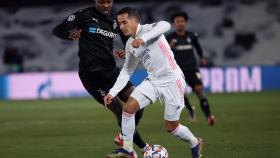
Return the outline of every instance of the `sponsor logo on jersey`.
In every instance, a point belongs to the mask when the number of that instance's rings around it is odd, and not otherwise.
[[[180,45],[176,46],[176,49],[179,51],[184,50],[188,50],[193,49],[193,46],[188,44],[186,45]]]
[[[111,38],[115,38],[116,36],[116,34],[112,32],[110,32],[106,30],[100,29],[101,28],[90,27],[89,30],[90,33],[95,33],[100,34],[107,37]]]
[[[146,63],[147,60],[150,59],[150,54],[149,56],[150,49],[144,49],[146,50],[142,51],[138,57],[140,60],[141,61],[143,62],[141,63]]]
[[[96,33],[97,29],[98,28],[91,28],[90,26],[89,31],[91,33]]]

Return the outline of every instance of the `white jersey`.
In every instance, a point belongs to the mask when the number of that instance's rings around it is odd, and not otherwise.
[[[109,94],[115,97],[125,86],[139,63],[140,62],[144,67],[147,71],[148,75],[148,79],[156,86],[165,86],[171,83],[175,83],[179,75],[184,75],[174,59],[174,55],[164,35],[163,34],[168,31],[171,27],[169,23],[164,21],[161,21],[157,23],[142,25],[138,25],[137,31],[135,39],[141,38],[145,41],[144,45],[138,48],[134,48],[132,45],[134,38],[130,37],[127,42],[125,50],[126,52],[126,56],[125,60],[124,65],[120,73],[114,86],[110,89]]]

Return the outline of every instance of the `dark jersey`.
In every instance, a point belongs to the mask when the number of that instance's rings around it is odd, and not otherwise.
[[[53,29],[53,34],[60,38],[65,39],[69,39],[68,37],[71,31],[77,29],[81,29],[82,31],[81,36],[79,40],[79,50],[78,54],[80,58],[79,67],[79,71],[90,72],[105,70],[111,70],[116,67],[116,63],[114,59],[113,52],[113,40],[119,32],[124,42],[125,39],[117,25],[116,19],[114,15],[110,16],[107,16],[98,11],[95,7],[92,7],[84,9],[80,10],[70,15],[60,24]]]
[[[196,59],[194,52],[194,48],[195,49],[201,59],[203,57],[203,53],[200,45],[197,38],[197,34],[189,31],[186,31],[186,33],[184,36],[180,36],[175,32],[172,33],[167,36],[167,39],[169,43],[173,40],[175,40],[175,46],[171,48],[174,54],[176,62],[180,67],[182,70],[186,70],[191,69],[198,67]]]

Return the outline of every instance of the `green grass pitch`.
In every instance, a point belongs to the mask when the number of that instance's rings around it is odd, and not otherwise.
[[[112,113],[98,104],[92,98],[72,99],[39,100],[33,101],[0,101],[0,158],[102,158],[116,147],[113,142],[114,137],[120,130]],[[194,95],[190,95],[190,100],[196,107],[196,111],[198,115],[198,119],[196,123],[190,123],[187,118],[187,111],[183,110],[181,117],[181,122],[189,127],[194,134],[204,139],[203,158],[280,158],[280,92],[275,92],[253,93],[219,94],[207,94],[211,105],[212,110],[216,117],[216,123],[213,127],[208,126]],[[138,128],[145,140],[151,144],[161,144],[167,148],[170,158],[190,158],[190,150],[188,145],[184,142],[168,134],[164,129],[163,112],[163,107],[157,103],[146,108],[144,116]],[[135,148],[140,155],[139,149]]]

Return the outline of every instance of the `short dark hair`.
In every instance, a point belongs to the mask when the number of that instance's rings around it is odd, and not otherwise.
[[[135,17],[138,19],[139,19],[139,15],[137,10],[133,8],[129,7],[124,7],[126,8],[121,8],[123,9],[119,10],[118,15],[120,15],[126,13],[128,14],[128,17],[134,16]]]
[[[171,20],[173,23],[176,17],[182,17],[186,20],[184,21],[188,21],[189,17],[189,15],[185,12],[177,12],[171,15]]]
[[[95,2],[99,1],[101,0],[92,0]],[[113,3],[113,0],[112,1]]]

